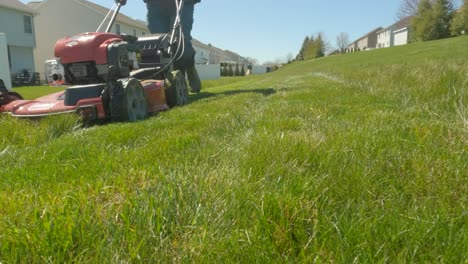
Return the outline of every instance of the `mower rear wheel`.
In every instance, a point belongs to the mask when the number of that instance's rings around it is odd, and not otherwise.
[[[0,91],[0,106],[5,105],[13,101],[18,100],[23,100],[23,97],[19,94],[17,92],[13,92],[1,93]]]
[[[188,103],[188,91],[185,76],[181,71],[177,70],[171,72],[165,80],[165,89],[167,101],[168,105],[171,107],[184,105]]]
[[[22,100],[24,99],[19,93],[15,92],[9,92],[8,95],[15,100]]]
[[[114,91],[114,95],[111,95],[110,102],[110,112],[112,121],[119,122],[133,122],[145,119],[148,113],[147,110],[147,101],[143,86],[141,84],[138,80],[132,78],[128,79],[123,79],[119,80],[115,89],[121,91]]]

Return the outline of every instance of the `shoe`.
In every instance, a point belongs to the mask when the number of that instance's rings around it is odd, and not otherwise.
[[[190,87],[190,91],[194,93],[199,93],[201,90],[201,82],[197,71],[195,65],[194,65],[187,68],[186,69],[187,76]]]

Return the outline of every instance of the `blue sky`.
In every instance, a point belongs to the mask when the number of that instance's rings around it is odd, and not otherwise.
[[[203,0],[196,6],[194,28],[192,32],[193,37],[205,43],[209,43],[223,49],[228,49],[238,53],[243,56],[256,58],[261,62],[272,61],[283,59],[290,53],[296,56],[305,37],[322,31],[331,45],[336,46],[336,36],[341,32],[348,32],[351,41],[380,26],[385,27],[395,23],[395,15],[402,0],[361,0],[357,1],[343,0],[248,0]],[[122,8],[122,12],[131,17],[146,20],[146,7],[142,0],[128,0],[127,5]],[[114,0],[88,0],[106,7],[110,8],[114,5]]]

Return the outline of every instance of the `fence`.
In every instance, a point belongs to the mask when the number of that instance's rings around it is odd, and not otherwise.
[[[219,79],[220,77],[220,64],[198,64],[197,63],[196,68],[199,74],[200,79],[203,80],[210,80]]]

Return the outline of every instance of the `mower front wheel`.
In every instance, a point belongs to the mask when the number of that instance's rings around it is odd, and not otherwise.
[[[110,108],[111,120],[115,122],[133,122],[145,119],[148,113],[147,110],[147,101],[143,86],[141,84],[138,80],[131,78],[129,79],[122,79],[118,80],[117,84],[112,88],[110,100]]]
[[[168,105],[171,107],[184,105],[188,103],[188,91],[185,76],[181,71],[177,70],[171,72],[165,80],[165,89],[167,101]]]

